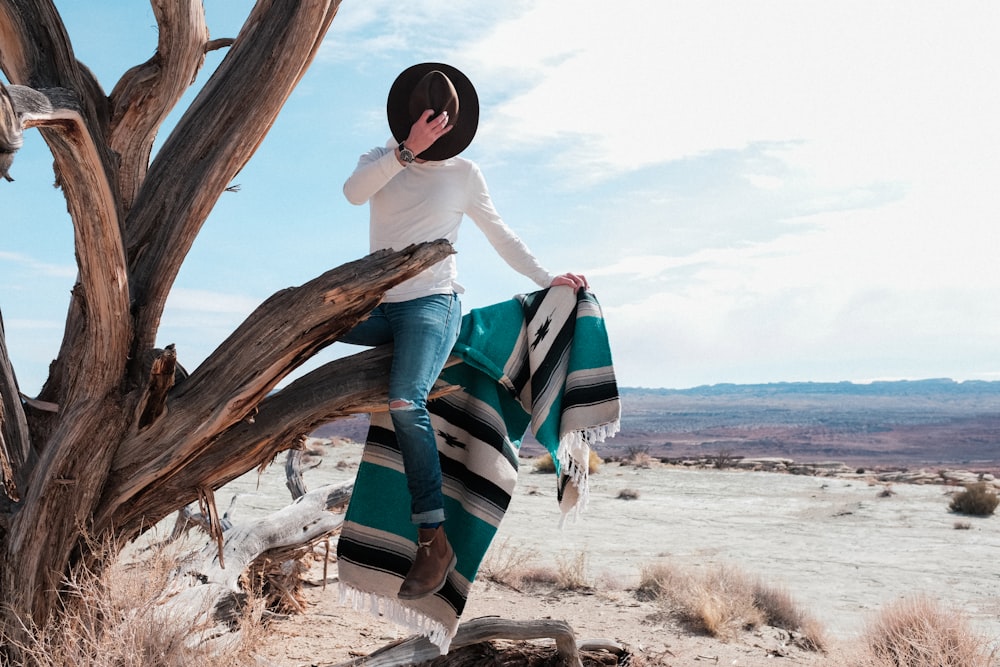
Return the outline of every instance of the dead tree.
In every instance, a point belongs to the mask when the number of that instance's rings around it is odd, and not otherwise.
[[[316,53],[336,13],[340,0],[258,0],[237,36],[210,40],[201,0],[150,0],[158,23],[158,43],[151,59],[126,71],[108,95],[74,54],[69,37],[52,0],[0,0],[0,66],[10,86],[0,85],[0,176],[10,177],[24,129],[37,128],[52,154],[56,179],[65,196],[73,225],[78,276],[73,288],[61,345],[38,397],[21,396],[0,325],[0,631],[16,637],[22,622],[44,625],[69,602],[60,596],[60,583],[75,566],[101,567],[93,545],[111,542],[118,548],[173,512],[200,498],[211,504],[214,489],[273,458],[319,424],[383,401],[386,352],[375,351],[328,364],[273,394],[280,381],[364,316],[390,287],[428,267],[452,251],[444,242],[379,253],[329,271],[298,287],[282,290],[263,302],[190,376],[180,372],[175,350],[153,350],[165,302],[184,259],[221,193],[253,154]],[[229,51],[154,156],[151,147],[163,121],[194,80],[208,51],[221,47]]]

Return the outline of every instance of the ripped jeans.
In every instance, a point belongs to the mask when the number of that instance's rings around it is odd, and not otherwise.
[[[461,324],[461,304],[457,294],[437,294],[401,302],[379,304],[365,321],[360,322],[340,340],[347,343],[368,346],[394,343],[394,348],[389,381],[389,410],[402,456],[411,500],[411,521],[416,525],[441,522],[445,519],[441,468],[435,435],[426,405],[428,396],[456,342]]]

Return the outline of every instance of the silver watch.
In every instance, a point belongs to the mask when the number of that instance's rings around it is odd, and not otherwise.
[[[408,165],[415,161],[415,156],[413,152],[406,147],[404,143],[400,143],[398,149],[399,147],[399,155],[401,160]]]

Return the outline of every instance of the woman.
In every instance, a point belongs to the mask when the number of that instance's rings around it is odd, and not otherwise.
[[[478,97],[469,79],[454,67],[439,63],[422,63],[404,70],[391,86],[386,110],[393,138],[383,147],[374,148],[363,156],[344,186],[344,194],[353,205],[370,204],[370,251],[444,239],[455,245],[460,224],[466,215],[474,222],[510,267],[534,281],[541,288],[559,285],[587,288],[584,276],[568,273],[556,277],[543,268],[516,234],[505,224],[493,206],[483,175],[476,164],[457,155],[470,144],[478,126]],[[399,590],[399,599],[410,600],[432,595],[442,588],[456,560],[444,530],[445,512],[437,444],[426,405],[429,392],[441,372],[459,333],[461,310],[455,258],[453,254],[431,268],[387,291],[384,299],[367,320],[358,324],[342,341],[362,345],[395,344],[389,382],[389,410],[401,452],[411,500],[411,521],[418,526],[418,548],[415,560]]]

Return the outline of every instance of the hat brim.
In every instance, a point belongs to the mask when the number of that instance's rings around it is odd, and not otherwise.
[[[454,67],[443,63],[421,63],[407,68],[396,78],[389,91],[387,102],[387,114],[390,131],[396,141],[403,142],[408,136],[413,123],[409,115],[409,97],[417,84],[429,71],[440,70],[452,81],[459,99],[459,110],[457,119],[451,130],[445,134],[417,157],[424,160],[437,161],[443,160],[459,155],[472,141],[478,128],[479,112],[478,96],[472,83],[463,73]]]

